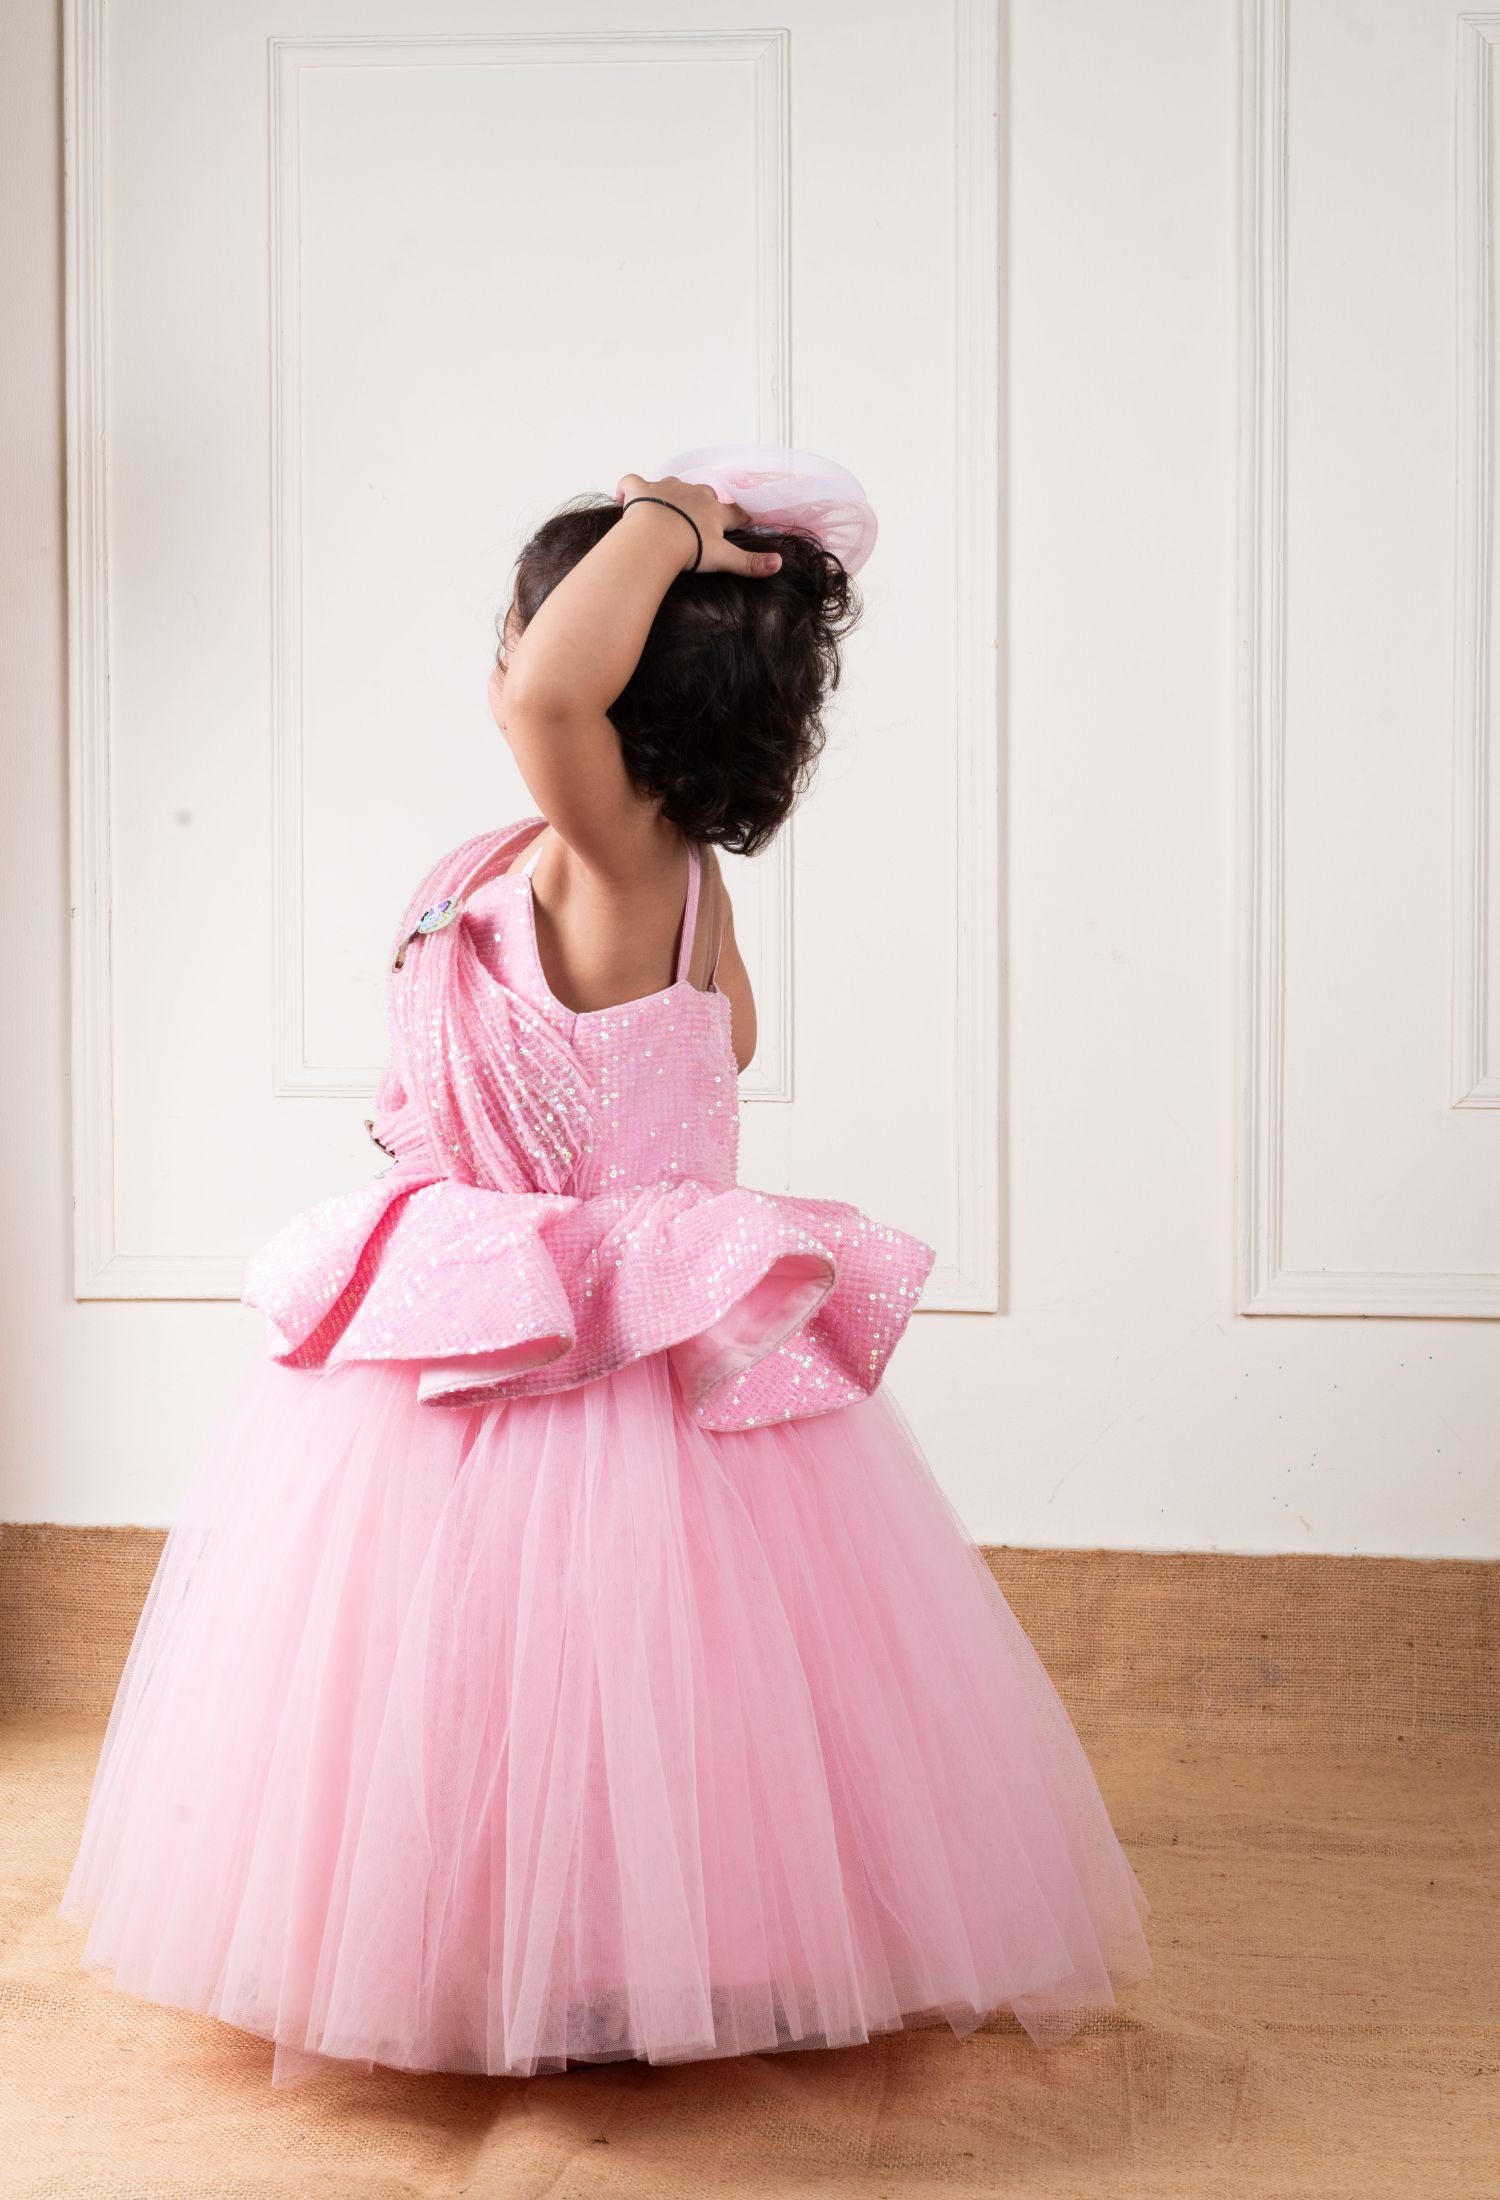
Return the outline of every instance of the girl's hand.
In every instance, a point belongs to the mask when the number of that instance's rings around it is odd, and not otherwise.
[[[689,515],[702,536],[702,556],[695,569],[696,573],[727,572],[765,578],[778,570],[781,561],[778,553],[747,550],[726,540],[726,530],[747,526],[748,516],[738,504],[721,502],[711,486],[684,482],[672,476],[653,481],[634,473],[621,477],[615,499],[622,504],[636,496],[660,497]],[[691,566],[698,549],[689,527],[656,504],[636,508],[679,530],[684,539],[682,571]]]

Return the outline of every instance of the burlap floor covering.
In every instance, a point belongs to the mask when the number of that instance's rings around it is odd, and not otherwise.
[[[1068,1699],[1153,1906],[1154,1977],[1068,2044],[1041,2052],[1008,2023],[958,2042],[945,2030],[897,2034],[859,2048],[655,2069],[627,2065],[525,2081],[376,2072],[284,2094],[269,2090],[270,2045],[212,2020],[154,2008],[77,1968],[82,1931],[56,1917],[111,1692],[161,1539],[148,1530],[0,1530],[0,1767],[7,1834],[0,1983],[4,2041],[0,2192],[138,2200],[279,2200],[282,2195],[512,2195],[534,2200],[656,2200],[701,2194],[876,2196],[999,2194],[1066,2200],[1500,2199],[1500,1757],[1496,1655],[1500,1568],[1455,1563],[1001,1551],[992,1556],[999,1579]]]

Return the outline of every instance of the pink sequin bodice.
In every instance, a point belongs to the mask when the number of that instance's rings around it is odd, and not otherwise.
[[[476,951],[491,973],[511,986],[556,1027],[572,1048],[594,1092],[591,1138],[574,1165],[568,1189],[583,1198],[622,1184],[672,1183],[691,1178],[719,1191],[736,1182],[738,1137],[737,1064],[733,1053],[729,999],[719,991],[699,989],[681,975],[692,942],[698,880],[694,866],[676,980],[670,987],[609,1008],[576,1013],[554,999],[541,970],[529,870],[505,873],[470,896],[468,906]]]
[[[374,1184],[323,1201],[281,1229],[248,1263],[241,1297],[267,1313],[272,1354],[295,1367],[389,1359],[417,1361],[423,1401],[455,1406],[554,1391],[601,1377],[648,1352],[666,1352],[701,1424],[726,1431],[833,1409],[871,1392],[911,1314],[933,1257],[931,1247],[845,1203],[751,1190],[737,1183],[738,1101],[728,996],[687,980],[702,869],[693,849],[675,979],[657,993],[602,1009],[575,1013],[552,995],[541,966],[528,864],[514,865],[546,823],[537,817],[462,844],[429,872],[405,914],[388,980],[392,1054],[371,1121],[372,1136],[394,1159]]]

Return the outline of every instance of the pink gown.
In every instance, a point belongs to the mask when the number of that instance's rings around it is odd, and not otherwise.
[[[468,841],[430,872],[404,916],[390,977],[391,1058],[370,1124],[392,1165],[286,1224],[247,1264],[243,1298],[266,1313],[269,1345],[221,1410],[164,1546],[116,1692],[61,1913],[88,1925],[80,1962],[129,1992],[273,2039],[273,2084],[354,2065],[522,2074],[629,2056],[659,2062],[851,2042],[919,2020],[968,2031],[1001,2009],[1050,2040],[1147,1970],[1143,1897],[1062,1703],[880,1379],[933,1259],[929,1247],[841,1202],[770,1194],[737,1184],[737,1095],[728,996],[687,981],[702,869],[694,851],[675,983],[638,1001],[576,1014],[554,998],[540,969],[528,870],[514,865],[540,818]]]

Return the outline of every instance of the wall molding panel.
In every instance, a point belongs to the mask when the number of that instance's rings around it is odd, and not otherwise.
[[[1495,52],[1500,43],[1500,12],[1461,16],[1458,21],[1457,180],[1458,415],[1453,876],[1453,1106],[1468,1108],[1500,1108],[1500,1065],[1494,1064],[1490,1008],[1493,980],[1491,929],[1495,914],[1490,816],[1494,744],[1492,689],[1495,491],[1494,408],[1496,389],[1493,208],[1495,203],[1494,90]]]
[[[302,600],[299,87],[310,69],[421,66],[517,67],[578,59],[677,66],[738,59],[754,71],[758,433],[792,443],[791,31],[773,30],[277,38],[267,40],[270,316],[272,705],[270,758],[272,1090],[277,1099],[366,1100],[375,1089],[379,1063],[318,1064],[308,1047],[301,644]],[[944,1224],[922,1311],[992,1311],[1000,1305],[1001,1237],[1000,761],[1003,568],[1002,204],[1003,10],[991,0],[954,0],[955,404],[957,714],[955,1120]],[[74,1296],[80,1299],[238,1299],[245,1252],[137,1251],[120,1242],[116,1105],[119,1047],[112,942],[114,861],[110,661],[108,130],[105,69],[110,0],[64,0],[64,65],[74,1246]],[[789,1101],[794,1085],[793,863],[789,834],[765,860],[756,946],[762,979],[761,1055],[741,1087],[747,1100]]]
[[[790,34],[702,30],[660,33],[495,33],[482,36],[275,38],[269,41],[270,185],[273,878],[275,903],[273,1089],[278,1098],[369,1098],[381,1075],[381,1064],[315,1065],[308,1060],[305,950],[302,641],[303,628],[302,471],[301,86],[307,73],[322,68],[381,70],[430,67],[488,69],[567,65],[669,66],[739,62],[753,70],[756,114],[755,206],[758,436],[771,443],[790,442]],[[746,1100],[781,1102],[791,1098],[794,1010],[791,992],[791,837],[783,833],[765,857],[759,949],[765,989],[762,1043],[741,1087]]]
[[[1289,0],[1244,0],[1241,19],[1241,305],[1239,431],[1238,925],[1236,1307],[1243,1314],[1500,1318],[1500,1272],[1293,1269],[1284,1260],[1286,1101],[1284,1002],[1287,964],[1286,909],[1287,436]],[[1488,561],[1489,443],[1477,388],[1471,395],[1461,461],[1460,540],[1470,542],[1468,580],[1460,600],[1461,696],[1455,807],[1455,968],[1469,967],[1454,985],[1458,1105],[1491,1105],[1471,1072],[1485,1043],[1477,990],[1483,979],[1484,842],[1482,797],[1489,735],[1479,682],[1488,648],[1479,595]],[[1469,83],[1468,164],[1482,170],[1488,162],[1488,88],[1475,83],[1476,49],[1500,33],[1499,16],[1468,19],[1460,27],[1460,84]],[[1488,269],[1462,261],[1468,313],[1488,312]],[[1460,182],[1459,215],[1469,239],[1481,210],[1477,193]],[[1476,372],[1487,383],[1490,353],[1487,331]]]
[[[139,1296],[159,1281],[177,1281],[182,1296],[208,1295],[218,1277],[190,1259],[162,1277],[160,1261],[132,1261],[115,1244],[114,1045],[111,937],[111,841],[112,783],[109,732],[109,597],[106,417],[107,336],[104,177],[104,0],[71,0],[64,13],[68,596],[69,655],[73,1151],[76,1296]]]

